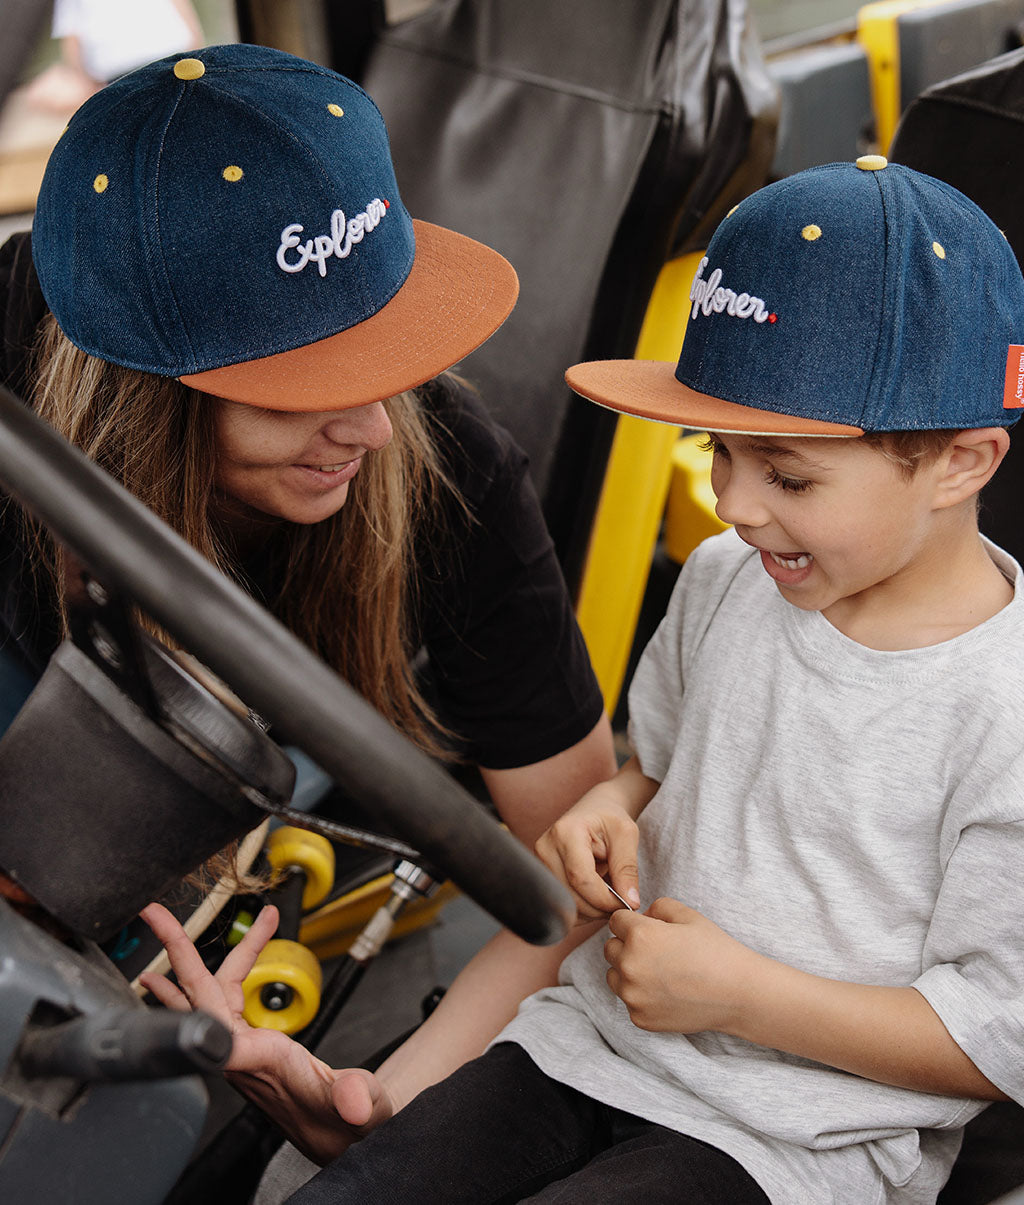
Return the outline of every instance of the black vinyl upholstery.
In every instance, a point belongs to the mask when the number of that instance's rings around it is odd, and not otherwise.
[[[496,247],[516,265],[522,289],[518,307],[498,334],[466,361],[465,370],[495,413],[524,447],[571,586],[578,576],[614,427],[614,417],[573,397],[561,379],[567,366],[582,359],[632,356],[654,280],[670,254],[700,246],[729,207],[764,182],[773,152],[778,93],[766,72],[745,4],[734,0],[457,0],[440,0],[420,16],[383,30],[369,52],[362,81],[386,116],[402,198],[414,216],[456,228]]]
[[[1024,149],[1024,49],[1001,55],[972,70],[927,89],[907,108],[892,142],[890,158],[948,182],[974,200],[1004,232],[1022,266],[1024,262],[1024,175],[1021,170],[1021,154]],[[1024,483],[1024,429],[1012,437],[1010,453],[982,497],[981,529],[1019,561],[1024,562],[1024,526],[1021,522],[1021,500]]]

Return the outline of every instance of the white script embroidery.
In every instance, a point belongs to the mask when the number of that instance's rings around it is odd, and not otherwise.
[[[740,318],[753,318],[755,322],[762,323],[769,319],[769,313],[762,299],[744,292],[738,294],[731,289],[720,287],[723,271],[717,267],[705,281],[702,274],[709,261],[705,256],[700,263],[689,294],[692,301],[691,318],[695,318],[700,310],[705,315],[724,312]]]
[[[316,263],[321,277],[326,276],[326,260],[332,256],[343,259],[349,255],[353,245],[359,242],[378,225],[387,212],[388,203],[376,198],[367,205],[366,210],[347,220],[342,209],[336,209],[331,216],[331,234],[314,237],[303,242],[299,237],[305,227],[297,223],[286,226],[281,234],[281,239],[276,258],[280,269],[290,273],[301,272],[310,260]],[[298,258],[290,263],[286,255],[293,247]]]

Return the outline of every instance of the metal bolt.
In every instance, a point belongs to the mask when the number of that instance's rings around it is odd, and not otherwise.
[[[110,665],[116,669],[122,669],[123,661],[118,645],[102,625],[93,622],[89,629],[89,635],[98,654]]]
[[[92,601],[98,605],[103,606],[109,601],[108,593],[101,583],[92,578],[88,578],[85,586],[86,592]]]
[[[291,987],[281,982],[274,982],[263,985],[260,994],[261,1003],[270,1011],[284,1011],[292,1002],[294,992]]]

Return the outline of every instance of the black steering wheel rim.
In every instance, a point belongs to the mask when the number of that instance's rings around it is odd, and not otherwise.
[[[565,888],[436,763],[409,742],[311,651],[251,597],[227,579],[140,502],[59,435],[8,390],[0,387],[0,483],[72,550],[102,584],[143,608],[272,724],[279,737],[303,750],[355,796],[365,811],[419,850],[432,868],[443,873],[500,922],[530,943],[551,944],[565,935],[576,911]]]

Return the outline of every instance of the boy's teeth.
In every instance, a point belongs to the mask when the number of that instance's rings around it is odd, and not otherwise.
[[[802,554],[795,558],[786,558],[772,552],[769,553],[775,563],[782,567],[792,570],[801,569],[807,567],[814,558],[809,554]]]

